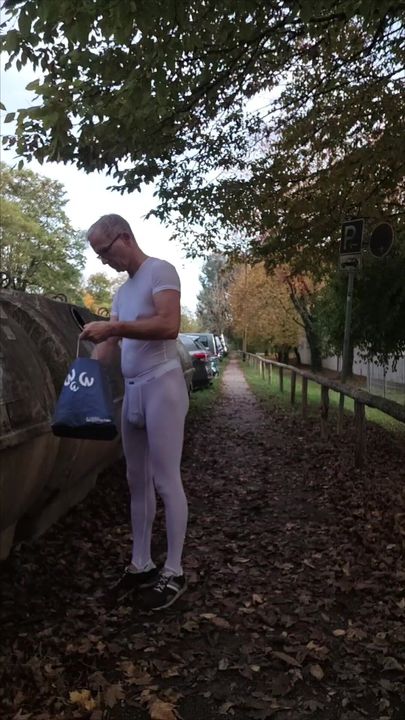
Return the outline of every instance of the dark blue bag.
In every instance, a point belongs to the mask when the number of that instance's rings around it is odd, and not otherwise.
[[[82,439],[111,440],[115,438],[117,434],[111,390],[106,370],[98,360],[89,358],[77,357],[70,367],[56,405],[51,425],[53,433],[58,436]]]

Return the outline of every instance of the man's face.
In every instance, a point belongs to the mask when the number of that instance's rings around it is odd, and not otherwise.
[[[126,232],[116,233],[113,237],[106,238],[103,234],[93,234],[90,240],[90,245],[103,264],[107,264],[118,272],[127,270],[128,246],[128,236]]]

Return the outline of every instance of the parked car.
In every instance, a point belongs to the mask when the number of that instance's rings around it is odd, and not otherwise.
[[[193,385],[194,369],[191,357],[184,345],[179,337],[177,339],[177,348],[179,355],[184,377],[187,387],[188,393],[190,393]]]
[[[179,334],[179,339],[183,346],[187,351],[192,361],[194,372],[192,379],[192,388],[196,389],[208,387],[211,384],[213,376],[210,354],[200,342],[192,336],[184,333]]]
[[[203,333],[190,333],[190,336],[197,339],[198,341],[202,343],[206,350],[210,351],[210,360],[214,375],[219,375],[219,363],[220,359],[219,350],[219,346],[215,337],[214,333]]]
[[[215,339],[217,348],[217,352],[218,356],[221,361],[225,355],[225,350],[222,342],[220,337],[216,335],[215,334]]]
[[[223,347],[224,352],[224,356],[227,356],[228,354],[228,348],[226,340],[223,333],[220,335],[220,339]]]

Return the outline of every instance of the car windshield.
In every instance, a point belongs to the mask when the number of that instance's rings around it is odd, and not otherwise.
[[[197,338],[188,335],[180,334],[180,339],[184,346],[190,351],[194,351],[198,350],[206,352],[206,349]]]
[[[195,348],[193,339],[186,335],[181,334],[179,337],[184,346],[189,350],[194,350]]]

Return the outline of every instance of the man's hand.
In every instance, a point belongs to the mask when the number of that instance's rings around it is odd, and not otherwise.
[[[80,339],[86,339],[98,344],[106,340],[113,335],[112,330],[112,323],[109,321],[95,321],[85,324],[83,330],[80,335]]]

